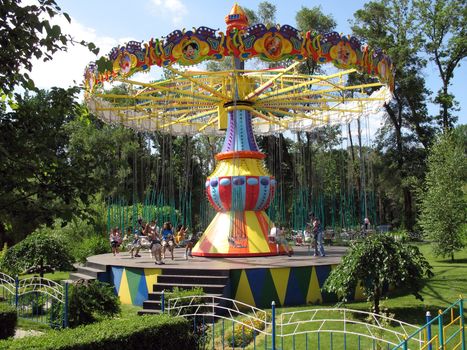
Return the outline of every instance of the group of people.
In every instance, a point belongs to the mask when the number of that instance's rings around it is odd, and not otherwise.
[[[304,240],[306,244],[314,246],[314,256],[318,256],[325,257],[324,242],[324,231],[321,224],[320,220],[311,213],[310,214],[310,222],[306,226],[304,233]],[[276,244],[277,253],[279,254],[280,248],[282,246],[289,257],[292,255],[292,251],[286,238],[285,232],[285,228],[279,225],[277,228],[273,222],[269,235],[269,241]]]
[[[148,223],[144,223],[140,218],[138,221],[138,227],[134,229],[128,227],[127,234],[123,240],[121,237],[120,231],[118,227],[112,229],[109,237],[113,255],[119,254],[119,248],[123,242],[133,236],[133,238],[129,246],[129,251],[131,258],[141,257],[139,253],[145,242],[148,244],[151,257],[155,259],[155,265],[163,265],[167,250],[170,254],[172,260],[174,260],[174,248],[180,246],[185,246],[185,252],[184,257],[187,261],[188,256],[192,257],[192,248],[197,242],[197,235],[193,233],[189,239],[187,236],[188,228],[180,224],[175,231],[170,222],[165,222],[161,230],[157,225],[156,219]]]

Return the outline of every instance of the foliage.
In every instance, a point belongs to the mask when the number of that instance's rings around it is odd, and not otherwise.
[[[2,325],[0,328],[0,339],[5,339],[14,336],[17,322],[17,313],[14,307],[4,303],[0,303],[0,324]]]
[[[385,50],[391,58],[395,66],[395,79],[394,98],[385,107],[387,118],[377,140],[377,150],[382,153],[382,177],[378,182],[388,184],[389,188],[382,187],[379,191],[390,192],[390,204],[402,209],[402,216],[397,224],[402,224],[410,231],[415,223],[416,207],[413,193],[416,186],[412,180],[423,177],[426,149],[430,144],[434,131],[432,124],[432,119],[428,114],[426,105],[429,92],[425,86],[425,80],[422,73],[426,63],[420,52],[423,42],[417,26],[417,10],[411,0],[379,0],[366,3],[363,8],[355,12],[351,30],[358,37],[364,40],[370,45]]]
[[[454,77],[454,71],[467,56],[467,8],[465,0],[415,0],[415,5],[418,11],[418,27],[424,40],[424,49],[438,69],[442,85],[441,89],[438,91],[434,102],[440,104],[440,113],[436,118],[441,126],[446,130],[451,128],[456,120],[452,113],[456,108],[455,96],[448,92],[449,85]]]
[[[428,160],[428,171],[426,177],[426,182],[424,190],[420,192],[421,206],[420,225],[425,233],[433,242],[433,251],[436,256],[450,256],[454,261],[454,253],[465,247],[466,231],[466,217],[467,203],[465,189],[467,177],[467,167],[464,143],[467,136],[466,129],[459,129],[459,133],[453,132],[443,134],[432,148]]]
[[[423,286],[424,278],[432,276],[431,267],[423,255],[416,246],[405,245],[388,235],[378,234],[369,237],[362,241],[355,243],[339,265],[332,271],[323,288],[327,292],[336,293],[340,299],[344,300],[355,288],[360,280],[365,294],[373,303],[373,309],[375,313],[379,313],[379,301],[387,292],[389,285],[399,290],[407,290],[417,298],[421,299],[420,291]]]
[[[80,114],[80,108],[75,99],[78,88],[64,89],[54,88],[50,91],[40,91],[34,96],[27,95],[17,98],[17,107],[13,110],[0,110],[0,174],[0,223],[0,242],[16,243],[42,224],[50,224],[55,216],[70,219],[76,212],[79,200],[84,200],[92,189],[83,170],[72,165],[68,151],[69,135],[65,126]]]
[[[194,349],[193,339],[190,334],[191,323],[183,318],[175,318],[168,315],[159,315],[157,316],[134,316],[130,318],[106,320],[90,325],[69,329],[51,331],[41,336],[23,338],[15,340],[0,341],[0,349],[18,350],[23,349],[60,350],[70,349],[103,350],[128,349]]]
[[[69,270],[73,268],[72,265],[73,259],[70,254],[64,241],[63,237],[52,234],[49,229],[45,227],[41,227],[35,231],[21,242],[9,248],[1,263],[1,268],[13,274],[17,274],[29,270],[39,273],[42,278],[44,273],[48,271],[57,269],[64,270]]]
[[[69,323],[70,327],[75,327],[92,323],[104,318],[116,316],[120,313],[120,301],[114,292],[114,287],[108,284],[95,280],[88,282],[77,282],[72,286],[69,301]]]
[[[109,253],[110,251],[109,241],[108,241],[107,237],[98,235],[93,235],[95,236],[87,237],[83,238],[81,242],[77,241],[73,250],[73,255],[77,262],[84,263],[86,262],[86,258],[90,256],[101,254]]]
[[[265,314],[259,314],[256,316],[260,319],[240,318],[239,321],[234,327],[233,333],[229,332],[226,337],[229,345],[233,347],[240,347],[244,348],[253,341],[253,340],[258,334],[255,330],[265,330],[266,322],[270,322],[271,318],[271,313]],[[264,315],[266,315],[266,320],[264,319]]]
[[[191,289],[182,289],[178,287],[174,287],[172,290],[168,290],[164,292],[165,308],[169,307],[169,299],[183,298],[177,301],[177,307],[185,305],[194,304],[198,304],[202,302],[204,298],[196,298],[196,296],[202,296],[206,294],[201,287],[195,287]],[[192,308],[184,308],[183,314],[193,313],[196,309],[196,307]],[[195,298],[187,298],[195,295]],[[173,301],[172,304],[173,307]]]
[[[26,71],[31,71],[34,59],[51,60],[54,53],[58,51],[66,51],[69,43],[75,43],[71,36],[63,33],[59,25],[52,24],[54,17],[64,16],[69,23],[71,21],[70,16],[62,11],[54,0],[39,0],[37,5],[27,5],[19,0],[3,0],[0,12],[0,33],[2,49],[0,53],[0,60],[2,64],[0,68],[0,92],[9,94],[18,86],[28,89],[34,88],[34,83]],[[96,54],[100,51],[93,44],[82,41],[80,43]]]
[[[2,250],[0,252],[0,265],[1,267],[1,262],[6,253],[8,249],[8,244],[6,243],[4,243]]]

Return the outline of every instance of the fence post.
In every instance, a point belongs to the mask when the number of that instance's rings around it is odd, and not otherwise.
[[[444,343],[443,324],[443,315],[441,310],[439,310],[438,313],[439,313],[438,320],[438,329],[439,349],[442,350],[444,349]]]
[[[66,328],[68,327],[68,302],[69,296],[68,294],[69,290],[69,286],[68,282],[65,282],[65,291],[64,310],[64,321],[63,325],[65,329]]]
[[[164,289],[161,293],[161,312],[164,313],[165,307],[165,291]]]
[[[403,345],[403,350],[408,350],[407,342],[407,338],[405,335]]]
[[[19,297],[19,282],[18,275],[16,275],[15,278],[15,306],[16,310],[18,309]]]
[[[427,311],[426,314],[427,335],[427,343],[429,343],[428,348],[428,350],[432,350],[432,345],[430,342],[432,337],[431,326],[431,315],[430,311]]]
[[[275,348],[276,342],[276,329],[275,310],[275,301],[272,301],[271,305],[272,309],[272,336],[271,334],[272,340],[272,350],[276,350],[276,346]]]
[[[464,311],[462,295],[459,300],[459,312],[460,318],[461,336],[462,345],[461,348],[462,350],[466,350],[465,341],[465,330],[464,325],[465,327]]]

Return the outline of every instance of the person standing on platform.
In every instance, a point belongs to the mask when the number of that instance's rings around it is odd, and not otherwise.
[[[317,256],[318,254],[322,257],[326,256],[325,255],[323,240],[324,242],[324,231],[322,227],[319,219],[315,217],[314,221],[313,222],[313,234],[315,242],[314,252],[314,256]]]
[[[119,247],[122,241],[119,231],[119,229],[117,226],[116,228],[112,230],[109,237],[113,255],[119,254]]]
[[[161,265],[165,264],[162,260],[161,256],[162,250],[161,237],[160,237],[156,227],[154,225],[154,229],[151,229],[150,234],[150,248],[151,256],[155,258],[156,262],[154,263],[157,265]]]
[[[168,246],[168,248],[171,254],[171,259],[174,260],[174,234],[172,226],[170,222],[166,222],[163,227],[162,234],[162,246],[163,250],[162,255],[163,259],[165,259],[165,253]]]

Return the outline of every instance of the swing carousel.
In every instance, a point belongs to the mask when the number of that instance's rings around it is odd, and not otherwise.
[[[88,65],[85,71],[85,98],[90,111],[107,123],[120,124],[136,130],[151,132],[157,131],[177,136],[198,134],[225,137],[222,151],[216,155],[217,166],[205,183],[207,197],[217,213],[193,249],[193,256],[218,257],[244,257],[277,255],[276,245],[269,242],[268,233],[272,224],[265,211],[273,199],[277,184],[264,165],[265,154],[260,151],[254,135],[275,135],[288,132],[309,131],[328,125],[337,125],[377,113],[390,99],[393,86],[393,66],[391,60],[383,51],[364,45],[355,37],[343,36],[335,32],[327,33],[301,32],[288,25],[268,27],[262,24],[249,25],[245,12],[236,3],[225,19],[227,25],[225,33],[206,27],[189,30],[176,30],[163,39],[152,39],[145,43],[133,42],[113,49],[108,55]],[[320,64],[331,63],[334,67],[332,73],[313,75],[300,73],[300,64],[306,60]],[[166,78],[150,82],[137,80],[138,73],[151,71],[151,67],[163,67]],[[221,71],[204,71],[202,62],[230,59],[232,68]],[[352,84],[349,76],[356,72],[373,77],[372,82]],[[125,84],[125,93],[110,93],[108,87]]]

